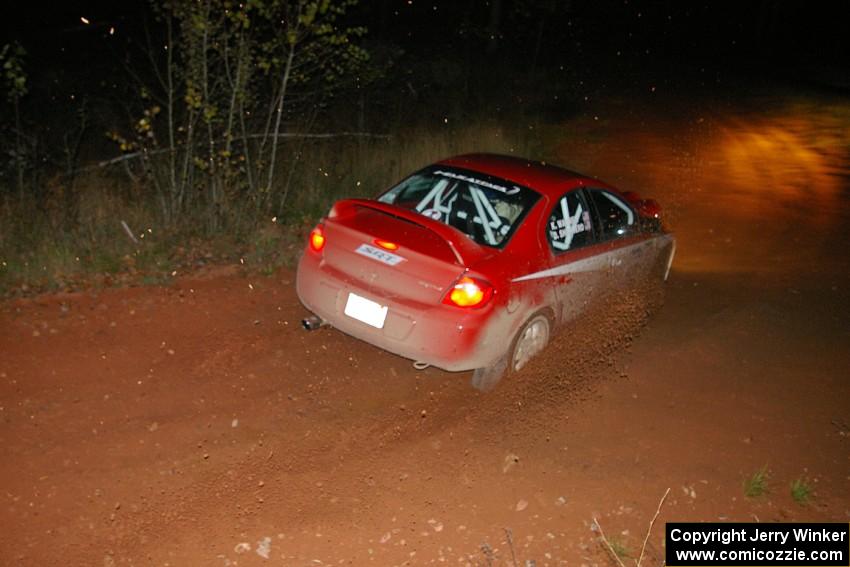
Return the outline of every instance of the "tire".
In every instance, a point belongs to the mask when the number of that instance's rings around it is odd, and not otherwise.
[[[532,358],[544,350],[549,343],[551,331],[551,326],[548,318],[543,314],[537,314],[530,319],[523,327],[514,340],[510,360],[510,372],[517,372],[523,368]]]
[[[551,333],[551,327],[549,319],[543,314],[537,314],[530,319],[517,334],[512,342],[511,350],[490,367],[476,369],[473,374],[471,384],[475,389],[484,392],[492,390],[504,376],[521,370],[531,359],[542,351],[548,344]]]
[[[474,389],[484,392],[491,391],[499,382],[507,372],[508,366],[508,360],[507,356],[503,356],[495,363],[488,367],[475,369],[471,380],[471,384]]]

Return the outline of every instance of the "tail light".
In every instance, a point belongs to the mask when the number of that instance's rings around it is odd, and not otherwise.
[[[489,301],[493,294],[493,288],[491,284],[479,279],[467,276],[463,276],[450,288],[443,301],[444,304],[465,308],[481,307]]]
[[[325,245],[326,240],[324,235],[323,226],[322,224],[318,224],[311,232],[309,238],[309,244],[310,248],[316,252],[320,252]]]

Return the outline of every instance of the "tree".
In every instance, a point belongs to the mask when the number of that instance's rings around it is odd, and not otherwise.
[[[27,78],[24,68],[24,60],[26,56],[26,51],[18,42],[4,45],[0,53],[0,64],[3,70],[3,84],[7,101],[13,106],[14,124],[14,148],[12,158],[16,175],[16,185],[20,198],[24,193],[24,174],[27,160],[26,156],[25,139],[21,118],[20,101],[28,92]]]
[[[144,177],[155,190],[164,222],[171,224],[188,211],[203,211],[209,231],[220,230],[226,222],[240,222],[242,217],[230,215],[233,202],[247,200],[258,213],[269,209],[280,171],[280,140],[289,134],[289,128],[304,124],[321,109],[323,100],[341,86],[344,78],[368,61],[368,54],[356,43],[365,33],[365,28],[344,26],[343,18],[356,0],[152,0],[161,42],[149,34],[142,50],[152,70],[146,74],[130,63],[127,67],[138,81],[140,95],[131,134],[111,133],[122,149],[141,157]]]

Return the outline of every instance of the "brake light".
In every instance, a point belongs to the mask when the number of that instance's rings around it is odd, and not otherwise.
[[[374,242],[377,246],[390,251],[394,251],[398,249],[399,245],[393,242],[388,241],[380,239],[375,239]]]
[[[320,252],[323,248],[325,244],[325,238],[323,230],[323,226],[320,224],[313,229],[310,234],[309,238],[309,242],[310,248],[316,252]]]
[[[464,308],[473,307],[480,307],[487,303],[493,294],[493,287],[487,282],[467,276],[463,276],[452,286],[442,302],[446,304]]]

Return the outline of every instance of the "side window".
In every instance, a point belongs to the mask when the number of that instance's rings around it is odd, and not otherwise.
[[[635,214],[631,207],[621,198],[607,191],[591,189],[588,193],[598,216],[603,238],[608,239],[620,237],[629,232],[635,221]]]
[[[558,253],[587,245],[593,242],[592,224],[590,214],[579,190],[574,190],[559,199],[552,211],[547,223],[547,238],[554,252]]]

